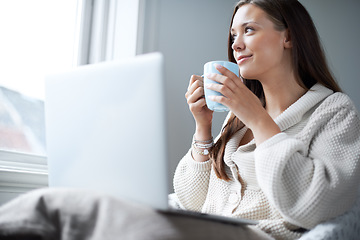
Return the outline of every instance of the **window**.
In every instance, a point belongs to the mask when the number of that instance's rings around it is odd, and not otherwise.
[[[119,59],[134,56],[137,50],[138,18],[138,13],[140,6],[140,0],[1,0],[0,5],[0,29],[3,36],[0,40],[0,151],[0,205],[20,194],[35,188],[47,186],[47,169],[44,110],[44,78],[47,73],[58,72],[79,65]]]
[[[0,76],[0,149],[42,155],[46,154],[45,146],[44,115],[44,76],[48,73],[59,71],[62,69],[69,68],[73,65],[76,21],[77,0],[2,0],[0,4],[0,28],[3,36],[0,40],[0,63],[1,67]]]
[[[70,68],[76,64],[76,48],[77,0],[1,0],[0,5],[0,28],[2,36],[0,40],[0,150],[0,205],[20,194],[36,188],[47,186],[47,170],[45,132],[44,105],[44,78],[46,74],[59,71],[63,69]]]

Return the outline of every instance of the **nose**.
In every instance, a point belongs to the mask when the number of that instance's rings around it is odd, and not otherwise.
[[[236,37],[238,38],[235,38],[233,43],[232,45],[232,49],[235,51],[239,51],[245,49],[245,45],[241,38],[240,37]]]

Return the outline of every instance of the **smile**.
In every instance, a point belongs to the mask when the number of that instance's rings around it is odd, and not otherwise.
[[[237,63],[240,64],[252,57],[252,55],[245,55],[247,56],[241,55],[243,56],[239,56],[237,59]]]

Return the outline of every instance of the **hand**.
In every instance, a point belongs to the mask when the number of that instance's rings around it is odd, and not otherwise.
[[[257,143],[263,142],[263,141],[280,132],[279,128],[263,107],[258,97],[246,87],[241,78],[237,77],[234,73],[222,66],[218,65],[216,67],[221,74],[210,74],[206,77],[222,84],[209,84],[204,87],[219,92],[224,96],[214,96],[208,97],[214,101],[220,103],[228,107],[246,126],[252,130]]]
[[[209,98],[214,101],[222,104],[226,106],[246,125],[250,127],[253,120],[256,119],[259,113],[263,113],[265,111],[260,101],[256,95],[255,95],[246,87],[241,78],[238,77],[232,72],[226,68],[220,65],[217,65],[216,68],[222,75],[214,73],[207,75],[208,78],[222,84],[208,84],[204,87],[221,93],[224,96],[210,96]]]
[[[204,88],[203,77],[196,75],[192,75],[190,79],[189,84],[187,91],[185,95],[190,110],[195,120],[196,124],[196,130],[200,135],[197,140],[206,140],[211,138],[211,128],[213,113],[207,106],[205,101],[204,92]]]

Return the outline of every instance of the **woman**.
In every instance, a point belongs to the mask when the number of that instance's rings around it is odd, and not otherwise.
[[[241,79],[222,66],[216,67],[222,75],[212,74],[209,78],[222,84],[212,84],[204,86],[200,76],[192,76],[185,96],[196,123],[196,127],[192,147],[180,162],[177,168],[174,179],[174,189],[182,207],[192,210],[223,215],[259,220],[258,227],[276,239],[298,239],[306,230],[314,228],[317,224],[342,214],[351,207],[356,198],[360,173],[360,121],[358,112],[349,98],[343,93],[331,74],[327,65],[314,24],[305,8],[297,0],[241,0],[235,8],[230,27],[228,49],[229,60],[238,64]],[[204,98],[204,87],[220,92],[225,96],[215,96],[211,99],[228,107],[230,111],[222,131],[214,144],[212,137],[211,126],[213,112],[207,108]]]

